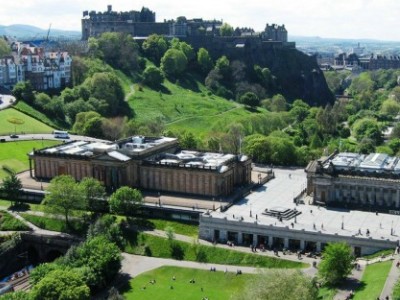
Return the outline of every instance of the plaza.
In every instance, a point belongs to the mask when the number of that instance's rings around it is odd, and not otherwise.
[[[304,169],[274,169],[275,178],[254,190],[247,196],[225,211],[210,211],[200,216],[200,238],[223,243],[229,242],[242,245],[254,245],[280,249],[284,248],[309,252],[320,252],[327,243],[344,241],[351,245],[356,256],[372,253],[381,249],[394,248],[398,245],[400,230],[400,219],[399,215],[336,208],[314,205],[312,197],[306,195],[305,191],[307,186],[307,174]],[[253,171],[257,171],[256,167]]]

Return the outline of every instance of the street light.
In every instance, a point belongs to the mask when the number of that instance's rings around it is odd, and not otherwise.
[[[342,219],[341,228],[343,231],[344,227],[344,217],[342,214]]]
[[[252,204],[250,204],[250,217],[252,217]]]

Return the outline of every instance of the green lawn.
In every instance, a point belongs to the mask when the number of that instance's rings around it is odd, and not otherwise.
[[[19,220],[15,218],[10,214],[4,211],[0,211],[0,231],[14,231],[29,230],[29,227]]]
[[[51,133],[53,129],[49,126],[13,108],[2,110],[0,112],[0,135],[8,135],[11,133],[17,132],[17,134],[21,134],[21,132],[30,133]]]
[[[27,153],[31,152],[33,148],[39,149],[40,148],[56,145],[60,143],[59,141],[16,141],[12,142],[0,143],[0,180],[9,175],[3,168],[4,164],[16,172],[20,172],[29,169],[29,162],[28,158]],[[0,119],[1,121],[1,114]]]
[[[255,254],[242,252],[233,250],[229,250],[211,246],[200,245],[194,241],[190,243],[175,240],[171,242],[166,239],[148,234],[142,233],[138,233],[131,231],[124,232],[127,243],[124,251],[128,253],[142,255],[165,258],[171,258],[181,260],[204,262],[222,264],[249,266],[267,268],[303,268],[308,266],[308,264]]]
[[[213,272],[202,270],[186,268],[170,267],[163,267],[144,273],[131,280],[129,287],[126,287],[123,295],[125,299],[138,299],[165,300],[169,299],[200,300],[206,297],[210,299],[226,300],[231,299],[232,295],[239,292],[244,289],[246,283],[251,277],[257,275],[245,274],[237,276],[233,273],[225,273],[221,271]],[[189,283],[193,278],[196,283]],[[155,280],[154,284],[149,283],[151,280]],[[172,279],[175,275],[175,280]]]
[[[363,256],[362,258],[365,259],[371,259],[379,257],[384,256],[390,255],[394,253],[394,249],[393,248],[389,249],[381,250],[372,254]]]
[[[154,224],[155,228],[156,229],[163,230],[168,226],[172,227],[174,229],[174,233],[189,236],[193,236],[197,237],[198,235],[199,230],[198,225],[190,224],[177,221],[168,220],[154,219],[147,219],[150,223]]]
[[[75,219],[70,221],[72,228],[67,228],[64,219],[59,219],[33,215],[25,213],[20,214],[28,221],[39,227],[43,229],[54,231],[63,232],[70,232],[79,234],[83,234],[87,232],[88,225],[80,220]]]
[[[392,265],[393,261],[389,260],[384,262],[379,263],[371,264],[367,266],[361,279],[361,287],[356,290],[355,295],[353,299],[358,300],[369,300],[369,299],[373,300],[377,299],[380,295],[386,281],[387,277]]]

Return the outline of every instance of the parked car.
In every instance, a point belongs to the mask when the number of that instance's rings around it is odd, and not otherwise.
[[[15,139],[13,138],[19,138],[19,136],[15,134],[11,134],[10,137],[11,138]]]

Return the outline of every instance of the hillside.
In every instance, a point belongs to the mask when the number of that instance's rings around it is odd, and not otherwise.
[[[146,87],[142,88],[140,92],[135,85],[134,93],[130,95],[128,102],[134,112],[136,120],[141,123],[150,122],[156,120],[162,120],[165,124],[166,129],[175,132],[191,132],[201,140],[210,136],[221,134],[227,131],[230,125],[241,123],[249,134],[253,131],[252,127],[249,123],[256,117],[261,118],[267,118],[273,114],[260,107],[253,111],[236,102],[227,100],[218,96],[211,94],[203,84],[191,77],[191,86],[184,87],[172,83],[166,80],[164,84],[166,90],[162,93],[158,92]],[[126,86],[126,78],[119,77],[124,81]]]
[[[13,37],[17,39],[43,39],[47,37],[48,29],[44,29],[29,25],[19,24],[7,25],[9,26],[0,25],[0,35],[5,36],[9,36]],[[78,31],[69,31],[52,28],[50,31],[49,36],[50,39],[53,39],[61,37],[66,37],[71,38],[80,39],[82,33]]]

